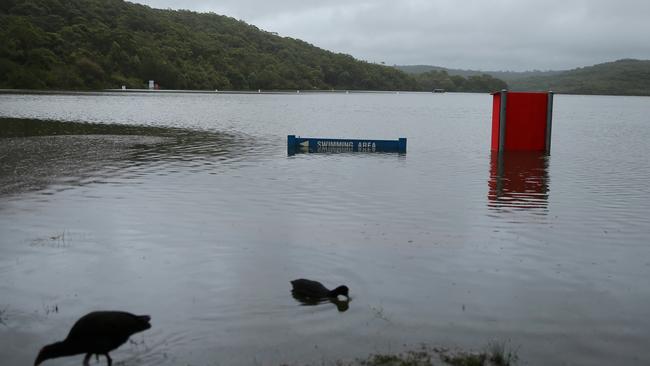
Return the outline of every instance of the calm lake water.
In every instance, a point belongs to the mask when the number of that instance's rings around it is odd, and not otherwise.
[[[650,183],[650,97],[555,96],[552,155],[508,154],[500,168],[490,152],[491,96],[486,94],[254,94],[76,94],[0,95],[0,265],[0,359],[3,365],[31,364],[41,346],[64,338],[76,318],[96,309],[116,309],[151,315],[153,327],[111,354],[122,365],[238,365],[319,364],[417,348],[421,343],[477,350],[494,340],[516,349],[523,365],[650,365]],[[286,135],[395,139],[408,137],[408,154],[286,154]],[[328,286],[349,285],[353,299],[345,312],[332,303],[304,307],[291,296],[289,280],[302,277],[318,279]],[[79,365],[82,356],[47,361],[52,365]]]

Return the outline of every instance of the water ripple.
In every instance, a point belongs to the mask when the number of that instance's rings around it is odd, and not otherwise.
[[[93,183],[114,183],[120,180],[129,180],[129,184],[150,174],[167,175],[187,169],[191,172],[204,172],[217,173],[245,162],[253,162],[265,156],[269,149],[269,143],[257,138],[241,134],[224,133],[156,127],[15,119],[1,119],[0,124],[0,195],[13,194],[30,190],[44,190],[50,187],[78,186]]]

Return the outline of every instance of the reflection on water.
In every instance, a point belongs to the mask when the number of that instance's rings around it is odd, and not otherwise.
[[[349,299],[343,300],[339,300],[338,298],[316,299],[300,295],[293,291],[292,290],[292,295],[294,299],[301,303],[301,305],[306,306],[314,306],[326,304],[330,303],[335,305],[339,312],[344,312],[348,310],[350,301]]]
[[[512,152],[492,152],[490,159],[490,173],[488,197],[488,207],[497,210],[528,210],[546,214],[549,196],[548,157],[544,152],[526,152],[514,151]]]
[[[43,189],[51,185],[61,185],[62,188],[90,183],[101,183],[118,179],[133,179],[155,172],[160,175],[160,166],[165,165],[165,175],[174,171],[174,164],[194,172],[210,170],[213,174],[245,154],[253,155],[250,150],[264,145],[255,143],[253,139],[247,136],[225,133],[145,126],[51,121],[27,119],[0,119],[0,195],[12,194],[26,191]]]

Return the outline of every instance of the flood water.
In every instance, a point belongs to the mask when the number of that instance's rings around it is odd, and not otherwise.
[[[352,94],[165,94],[65,94],[0,94],[0,359],[3,365],[32,364],[41,346],[64,338],[77,317],[97,309],[118,309],[152,316],[152,327],[110,355],[122,365],[232,365],[327,364],[380,352],[401,352],[425,344],[476,350],[495,340],[516,350],[523,365],[650,365],[650,183],[650,97],[555,96],[552,155],[508,154],[500,158],[490,153],[491,96],[479,94],[382,93]],[[407,155],[350,153],[286,155],[286,139],[289,134],[318,137],[408,139]],[[291,296],[289,280],[302,277],[320,280],[327,286],[348,285],[352,300],[343,312],[331,303],[305,307]],[[79,365],[82,356],[46,361],[52,365]]]

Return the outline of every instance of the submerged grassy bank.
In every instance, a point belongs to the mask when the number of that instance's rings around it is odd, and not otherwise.
[[[344,366],[456,366],[509,366],[516,365],[518,361],[518,357],[517,352],[504,342],[490,342],[480,350],[474,351],[470,351],[422,345],[417,349],[404,351],[399,353],[384,353],[372,354],[365,358],[358,358],[351,361],[347,361],[339,360],[331,363],[323,362],[319,366],[327,365]],[[294,366],[290,364],[284,364],[281,366]]]

